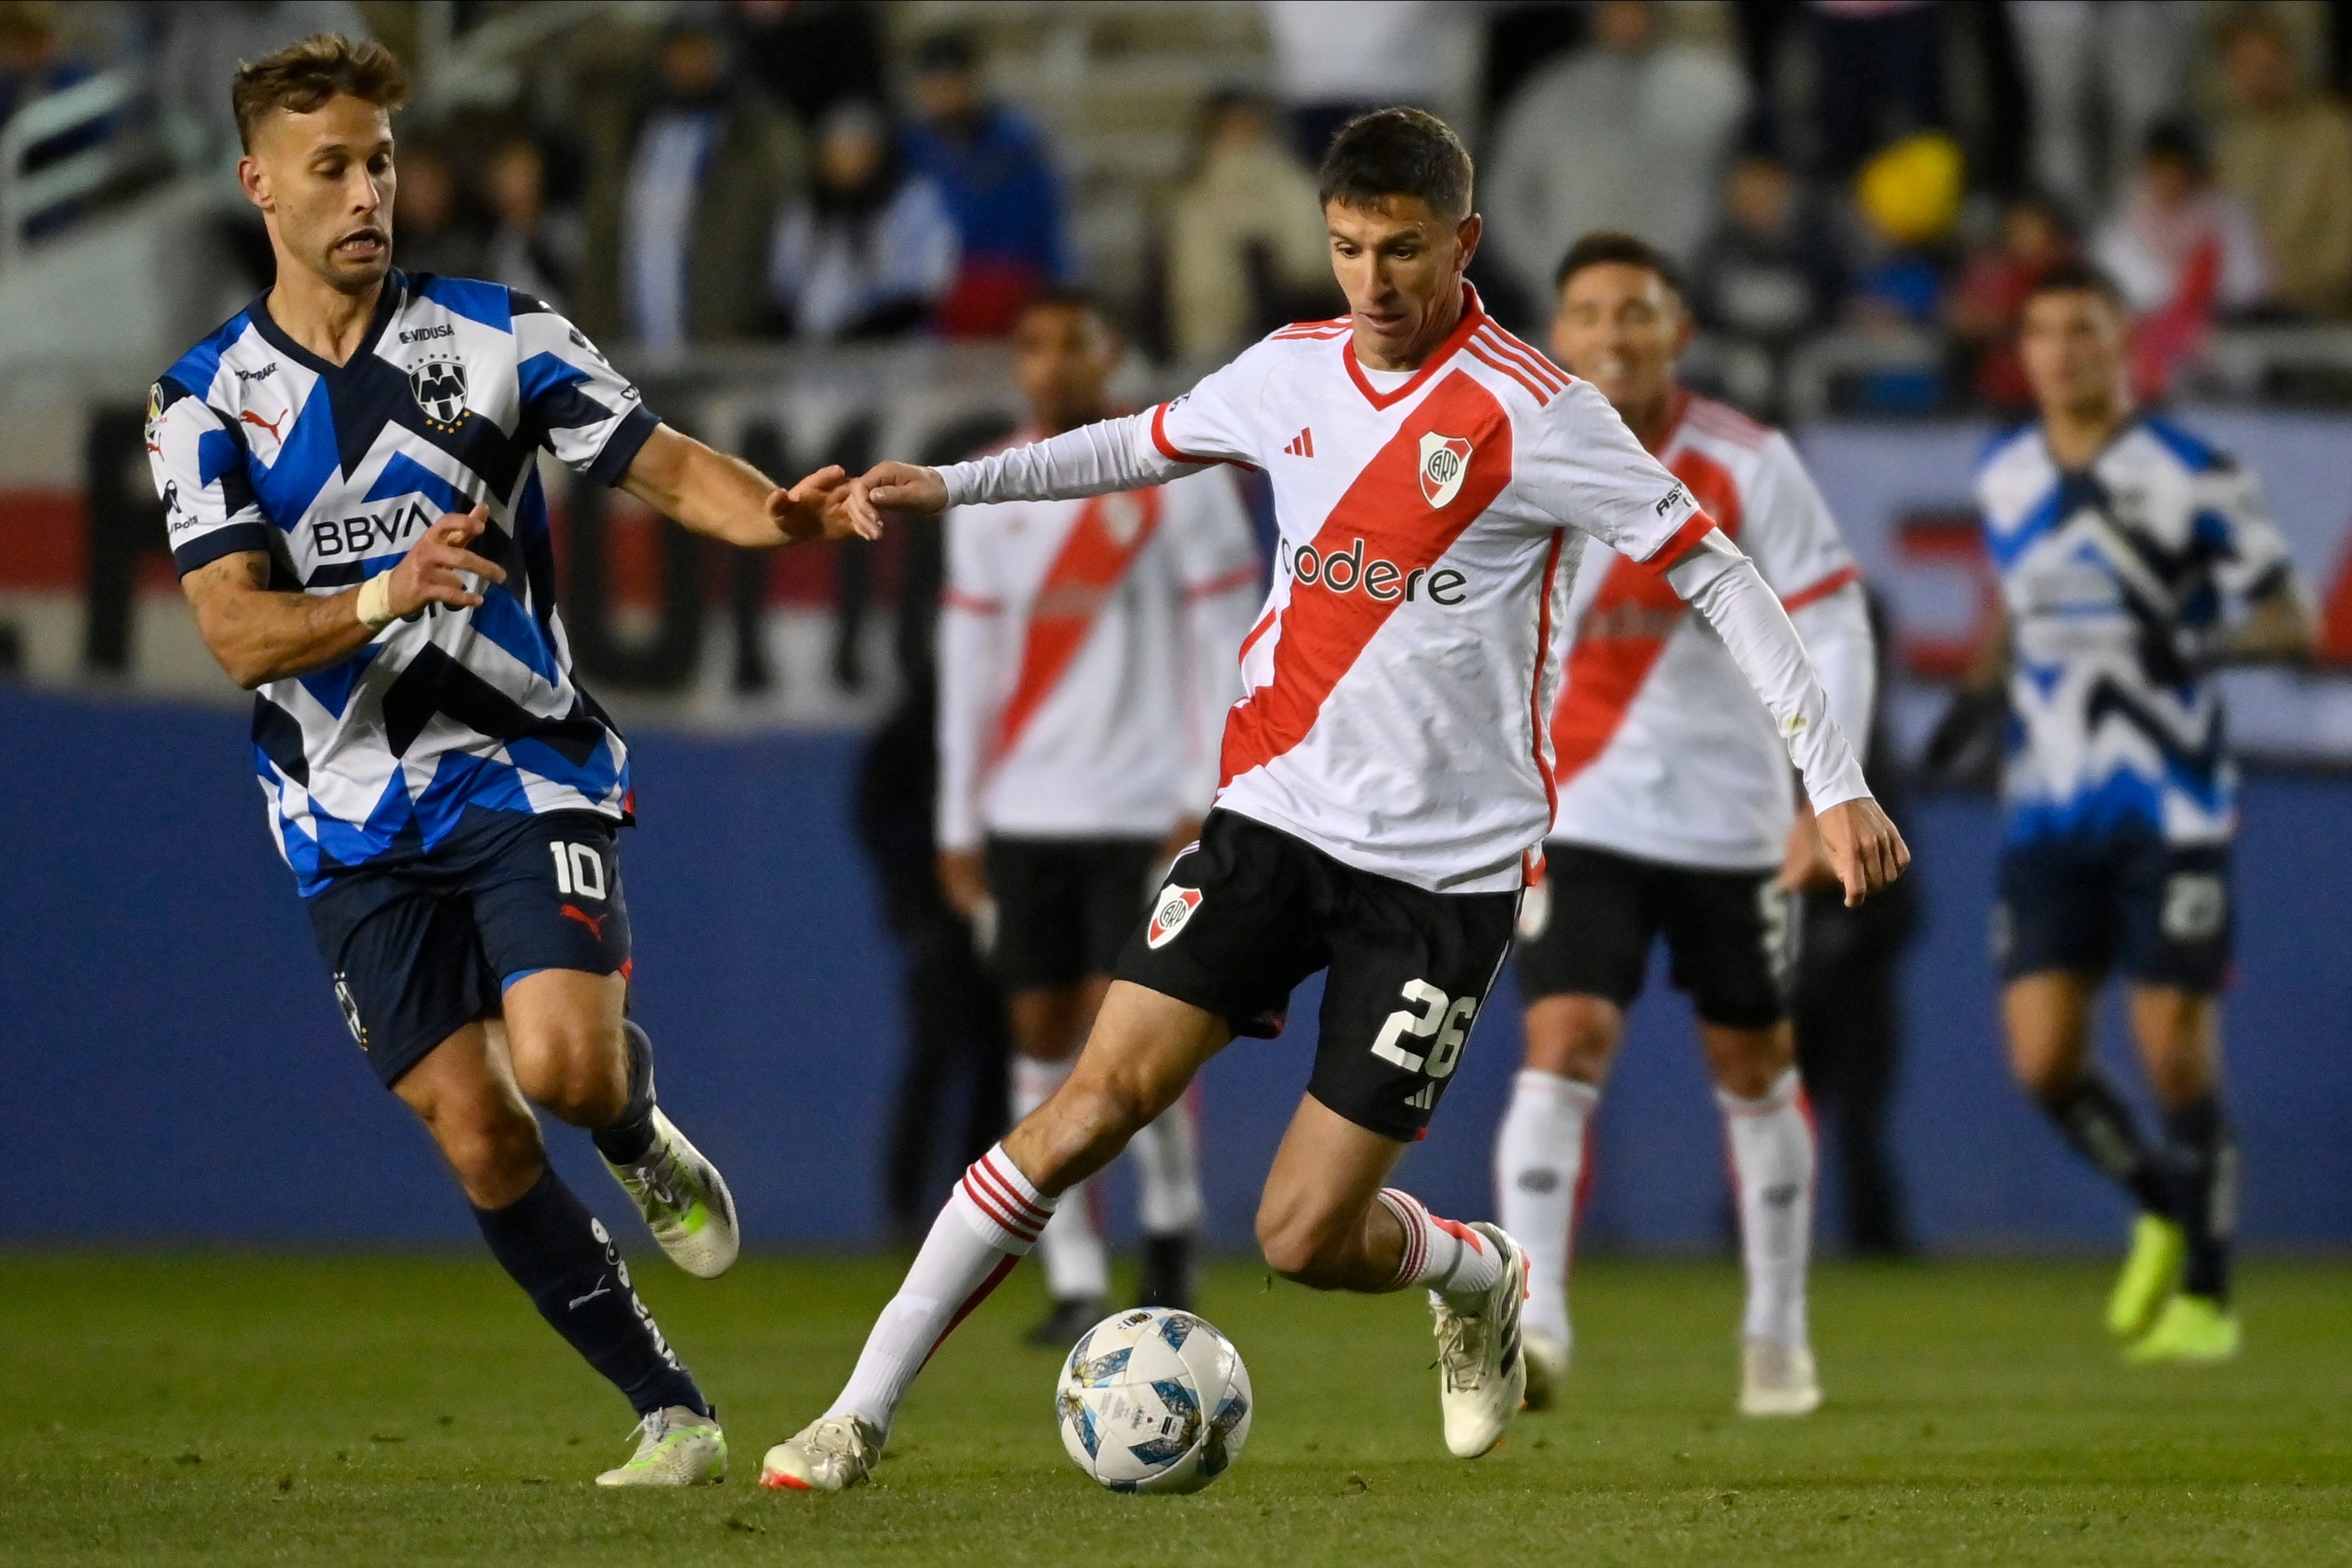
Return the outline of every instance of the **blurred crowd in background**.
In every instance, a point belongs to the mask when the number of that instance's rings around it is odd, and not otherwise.
[[[2352,5],[2131,0],[1754,0],[1747,5],[1300,0],[1190,6],[747,0],[709,5],[55,4],[0,3],[0,120],[116,68],[144,78],[164,164],[225,183],[236,152],[225,87],[234,61],[317,29],[380,36],[417,67],[422,91],[401,128],[398,256],[409,268],[491,276],[560,303],[599,338],[659,352],[706,342],[994,337],[1036,288],[1083,280],[1108,295],[1156,362],[1211,363],[1279,321],[1335,310],[1311,171],[1334,128],[1364,107],[1418,101],[1462,125],[1479,155],[1488,240],[1474,277],[1506,322],[1539,332],[1559,256],[1588,228],[1634,229],[1678,258],[1706,335],[1697,378],[1765,414],[1782,411],[1790,356],[1832,337],[1853,349],[1850,407],[1894,413],[2021,405],[2025,389],[2006,336],[2017,301],[2042,268],[2087,252],[2117,276],[2140,317],[2137,372],[2150,395],[2170,388],[2216,324],[2352,320]],[[257,227],[225,201],[229,300],[267,282]],[[21,153],[27,171],[109,130],[87,120]]]

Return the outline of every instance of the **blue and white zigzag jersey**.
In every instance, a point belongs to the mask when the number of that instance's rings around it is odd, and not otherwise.
[[[2224,596],[2259,597],[2292,570],[2284,541],[2267,516],[2254,477],[2198,438],[2161,418],[2138,417],[2083,471],[2062,471],[2035,425],[1997,440],[1979,463],[1975,492],[2012,631],[2010,753],[2004,785],[2011,841],[2152,833],[2175,845],[2226,842],[2234,830],[2235,768],[2225,750],[2223,716],[2218,688],[2192,657],[2199,641],[2219,626]]]
[[[569,645],[557,610],[548,514],[535,457],[540,447],[606,484],[617,484],[657,423],[633,387],[577,329],[540,302],[499,284],[391,272],[364,343],[337,368],[296,344],[257,301],[174,363],[152,391],[146,442],[177,569],[183,575],[235,552],[267,552],[274,589],[331,595],[393,568],[438,517],[488,503],[488,526],[470,548],[507,570],[504,585],[474,584],[486,601],[469,610],[436,604],[389,627],[343,662],[258,689],[253,727],[257,768],[284,854],[307,898],[341,869],[411,860],[442,841],[468,808],[530,813],[583,809],[625,821],[632,800],[624,739],[572,675]]]

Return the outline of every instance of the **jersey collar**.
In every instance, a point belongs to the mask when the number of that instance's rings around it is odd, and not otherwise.
[[[1437,370],[1460,350],[1486,319],[1475,289],[1465,280],[1463,315],[1455,329],[1414,373],[1394,390],[1383,392],[1373,387],[1355,355],[1352,332],[1342,336],[1338,342],[1349,377],[1365,399],[1377,410],[1384,411],[1419,390]]]
[[[379,294],[368,330],[346,363],[339,366],[320,357],[294,340],[276,322],[268,308],[268,291],[255,300],[247,313],[257,333],[276,350],[318,375],[335,377],[373,352],[384,330],[407,292],[408,281],[404,274],[395,268],[388,272]]]

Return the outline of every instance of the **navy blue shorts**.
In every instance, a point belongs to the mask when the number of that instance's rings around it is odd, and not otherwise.
[[[627,974],[630,964],[630,935],[618,864],[615,821],[588,811],[538,815],[469,810],[457,830],[425,856],[341,873],[306,905],[348,1026],[384,1086],[391,1087],[431,1051],[467,1024],[500,1014],[504,987],[542,968]]]
[[[2171,846],[2151,835],[2137,834],[2105,840],[2045,839],[2010,846],[2002,855],[1992,934],[1993,953],[2006,980],[2055,970],[2100,978],[2118,970],[2131,980],[2211,996],[2225,988],[2231,963],[2234,916],[2230,890],[2230,852],[2226,846]]]

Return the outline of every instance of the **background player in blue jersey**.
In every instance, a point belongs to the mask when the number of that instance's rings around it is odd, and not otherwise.
[[[642,1417],[637,1452],[600,1483],[674,1486],[723,1479],[726,1446],[709,1406],[639,1301],[611,1238],[547,1164],[532,1103],[586,1129],[667,1252],[691,1273],[716,1276],[737,1253],[736,1216],[723,1180],[656,1107],[649,1042],[625,1013],[631,947],[614,835],[633,811],[623,737],[572,676],[536,458],[541,448],[710,537],[758,548],[850,532],[834,469],[789,490],[661,424],[592,343],[543,305],[501,286],[392,270],[394,158],[389,115],[407,96],[403,68],[382,47],[320,35],[240,69],[233,89],[247,196],[264,213],[278,270],[274,288],[173,366],[152,392],[147,444],[183,583],[206,643],[231,676],[257,692],[254,739],[262,784],[352,1034],[382,1079],[422,1117],[458,1178],[494,1255],[576,1350],[627,1396]]]
[[[2130,1257],[2109,1301],[2108,1322],[2137,1361],[2226,1359],[2240,1343],[2227,1273],[2237,1155],[2222,1104],[2216,1000],[2231,961],[2229,848],[2235,826],[2235,772],[2224,747],[2217,666],[2305,658],[2315,632],[2307,599],[2252,476],[2188,431],[2130,404],[2126,314],[2114,284],[2091,267],[2075,265],[2047,274],[2023,306],[2021,350],[2042,417],[1989,449],[1975,482],[1988,546],[2000,576],[2005,622],[1976,683],[1982,704],[2006,681],[2011,745],[2003,788],[2008,825],[1993,936],[2006,981],[2003,1008],[2013,1070],[2074,1145],[2125,1187],[2141,1208]],[[2091,1009],[2104,977],[2121,968],[2133,1034],[2163,1115],[2164,1138],[2152,1144],[2092,1057]],[[2225,618],[2225,600],[2245,605],[2243,616]]]

